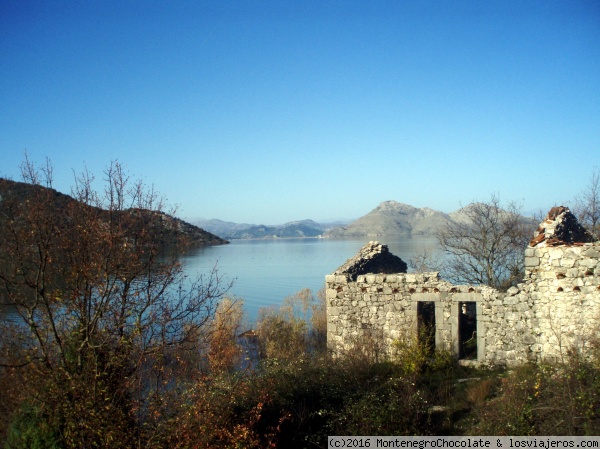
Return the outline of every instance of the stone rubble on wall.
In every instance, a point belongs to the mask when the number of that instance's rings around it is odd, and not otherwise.
[[[545,220],[539,226],[535,232],[529,246],[534,247],[539,245],[552,246],[556,246],[566,244],[577,244],[593,242],[594,238],[577,220],[567,207],[563,206],[557,206],[550,209]]]
[[[361,274],[374,273],[401,273],[407,271],[407,264],[400,258],[390,253],[388,246],[380,244],[377,242],[369,242],[353,257],[349,259],[333,273],[340,275],[345,274],[356,280],[357,276]]]
[[[393,355],[395,341],[415,336],[417,324],[417,303],[422,300],[435,302],[436,347],[456,352],[458,347],[458,303],[476,302],[478,363],[515,365],[529,361],[562,359],[572,349],[587,351],[595,338],[598,342],[600,327],[600,243],[587,242],[588,238],[567,208],[552,208],[534,237],[544,236],[525,250],[525,277],[523,283],[503,293],[486,286],[454,285],[439,278],[439,273],[408,273],[404,272],[364,273],[372,268],[368,262],[360,262],[363,255],[377,260],[377,253],[392,256],[385,246],[371,241],[360,252],[332,274],[326,276],[326,293],[328,317],[328,343],[334,351],[344,351],[359,343],[364,344],[368,337],[377,339],[382,354]]]

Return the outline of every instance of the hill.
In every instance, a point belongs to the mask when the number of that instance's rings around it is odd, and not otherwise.
[[[472,203],[449,214],[448,215],[452,221],[462,224],[469,225],[473,223],[472,217],[480,216],[483,211],[487,210],[487,207],[485,203]],[[506,219],[511,214],[517,213],[521,223],[528,228],[535,229],[539,221],[531,217],[520,215],[519,210],[512,210],[509,205],[509,209],[499,209],[499,216]]]
[[[196,226],[161,211],[156,211],[131,208],[117,213],[127,215],[127,222],[132,229],[146,226],[150,223],[158,228],[156,235],[159,240],[157,243],[167,246],[184,238],[189,245],[213,245],[229,243],[227,241]],[[10,218],[16,207],[22,207],[32,203],[37,194],[41,192],[46,193],[45,197],[52,202],[52,208],[58,216],[63,215],[67,208],[77,205],[82,206],[80,202],[70,196],[49,188],[0,178],[0,225],[2,220]],[[109,212],[87,205],[83,206],[94,210],[109,219]]]
[[[245,223],[237,223],[225,221],[217,219],[211,219],[207,220],[201,219],[193,220],[193,224],[207,231],[224,239],[232,239],[234,234],[243,231],[256,225]]]
[[[418,208],[394,201],[385,201],[367,214],[348,225],[334,228],[326,232],[325,236],[333,238],[344,237],[373,237],[385,235],[399,235],[408,237],[422,235],[435,235],[440,228],[452,219],[448,214],[428,208]]]

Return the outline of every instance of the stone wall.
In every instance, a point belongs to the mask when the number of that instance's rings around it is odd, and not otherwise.
[[[529,248],[525,249],[526,279],[517,298],[527,298],[532,304],[533,315],[530,320],[532,329],[536,338],[536,343],[531,349],[540,358],[556,359],[564,357],[569,349],[585,350],[590,347],[600,330],[600,244],[587,243],[583,245],[571,246],[552,246]]]
[[[526,272],[524,282],[504,293],[485,286],[455,285],[441,279],[437,272],[427,273],[349,274],[341,270],[326,276],[326,293],[328,320],[328,344],[333,351],[347,350],[358,344],[363,345],[368,341],[377,344],[379,353],[390,355],[394,353],[394,342],[416,337],[420,326],[428,320],[433,321],[435,344],[437,348],[450,350],[463,358],[470,345],[476,341],[476,351],[466,356],[477,363],[513,365],[536,360],[555,360],[564,357],[570,349],[587,350],[600,333],[600,243],[571,244],[552,242],[552,246],[547,246],[539,239],[535,247],[528,247],[525,251]],[[384,246],[372,242],[360,251],[365,255],[365,249]],[[426,310],[433,311],[434,318],[427,316]],[[475,338],[468,342],[473,329]]]

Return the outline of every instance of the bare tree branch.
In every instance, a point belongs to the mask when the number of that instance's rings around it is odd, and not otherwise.
[[[595,167],[589,180],[588,183],[575,202],[575,214],[582,225],[593,235],[595,239],[600,239],[600,170],[596,167]]]
[[[76,201],[62,199],[59,205],[55,191],[41,187],[42,178],[49,187],[52,183],[52,170],[48,160],[39,173],[26,154],[21,168],[24,181],[35,187],[27,198],[2,197],[0,213],[4,238],[0,239],[0,293],[22,322],[3,326],[0,347],[0,366],[24,367],[30,385],[36,385],[37,400],[64,425],[70,439],[66,447],[88,447],[105,433],[116,434],[125,441],[140,431],[143,422],[131,423],[132,409],[143,408],[150,392],[147,388],[133,388],[161,375],[171,365],[176,351],[198,349],[202,329],[212,320],[218,302],[231,286],[215,269],[205,278],[188,281],[178,257],[184,242],[177,240],[170,252],[164,252],[163,235],[165,231],[163,199],[141,182],[133,182],[119,163],[113,162],[104,173],[104,189],[95,190],[95,177],[86,170],[76,177],[72,193]]]
[[[509,203],[504,209],[498,197],[494,195],[486,202],[474,202],[462,209],[463,221],[449,222],[438,236],[440,247],[449,256],[444,266],[445,275],[455,282],[483,284],[500,289],[506,289],[520,280],[523,272],[523,252],[529,239],[529,223],[520,215],[520,207],[515,203]]]

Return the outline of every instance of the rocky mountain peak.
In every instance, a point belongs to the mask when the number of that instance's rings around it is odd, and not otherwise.
[[[407,211],[413,211],[417,209],[415,207],[407,204],[401,203],[392,200],[384,201],[377,206],[375,210],[382,211],[400,212]]]
[[[419,235],[434,235],[451,219],[442,212],[433,210],[429,208],[419,208],[394,201],[384,201],[366,215],[361,217],[349,225],[332,229],[325,234],[329,237],[349,237],[402,235],[407,237]]]

